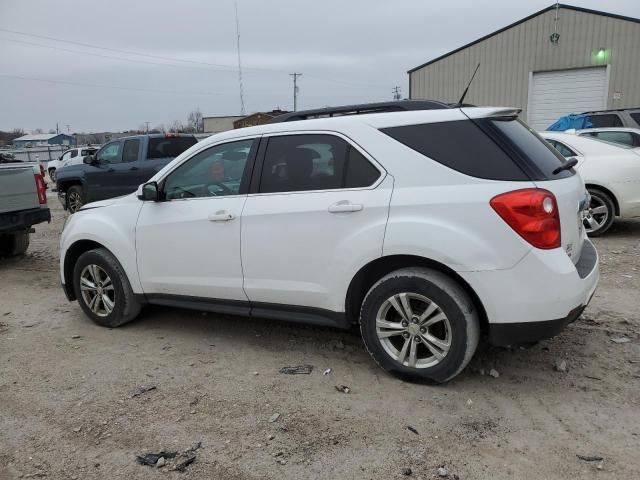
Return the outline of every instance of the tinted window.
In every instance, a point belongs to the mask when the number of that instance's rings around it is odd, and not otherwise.
[[[105,163],[121,163],[121,146],[120,142],[116,142],[105,145],[97,154],[97,161]]]
[[[138,155],[140,143],[140,139],[133,139],[131,140],[127,140],[124,142],[123,155],[123,162],[134,162],[138,160]]]
[[[630,115],[635,122],[640,128],[640,113],[630,113]]]
[[[199,153],[181,165],[166,178],[163,189],[168,200],[192,198],[225,196],[238,194],[249,154],[254,140],[244,140],[215,146]]]
[[[598,139],[606,141],[625,145],[630,146],[634,146],[634,138],[630,132],[618,132],[608,131],[606,132],[595,132],[594,135]]]
[[[71,151],[71,158],[74,158],[78,156],[78,151],[75,149]]]
[[[575,152],[565,145],[555,140],[550,139],[546,140],[562,155],[565,157],[570,157],[577,156]]]
[[[363,155],[350,145],[347,163],[345,186],[347,188],[358,188],[371,186],[380,176],[379,170],[372,165]]]
[[[591,115],[587,118],[592,122],[592,128],[615,127],[619,127],[624,126],[620,118],[617,114],[599,114],[597,115]]]
[[[344,171],[347,156],[350,146],[343,139],[330,135],[293,135],[289,136],[277,136],[269,138],[263,161],[259,191],[265,193],[299,191],[337,189],[343,187]]]
[[[194,137],[155,137],[149,139],[149,144],[147,157],[150,159],[167,158],[176,157],[198,142]]]
[[[521,181],[529,179],[522,170],[498,144],[477,125],[470,121],[466,120],[395,127],[382,129],[383,132],[412,149],[450,168],[474,177],[498,180],[512,180]]]

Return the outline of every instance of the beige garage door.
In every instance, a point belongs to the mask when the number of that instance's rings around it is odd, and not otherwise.
[[[529,93],[528,124],[537,130],[544,130],[563,115],[606,108],[607,84],[606,67],[596,67],[592,68],[572,69],[547,72],[534,72],[532,76]]]

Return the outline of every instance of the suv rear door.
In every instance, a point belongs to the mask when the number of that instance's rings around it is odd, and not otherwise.
[[[344,304],[334,305],[336,295],[331,295],[330,287],[339,283],[340,274],[352,262],[361,265],[370,260],[372,253],[381,254],[393,183],[392,179],[362,151],[341,135],[324,132],[300,132],[263,136],[249,195],[242,216],[242,262],[244,273],[244,289],[252,305],[252,316],[272,316],[267,304],[292,304],[343,312]]]

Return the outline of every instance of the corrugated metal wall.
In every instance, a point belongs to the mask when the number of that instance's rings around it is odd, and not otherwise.
[[[452,102],[457,102],[479,61],[481,65],[465,101],[479,105],[500,105],[521,107],[526,115],[530,76],[530,72],[609,65],[608,108],[640,107],[640,23],[579,11],[560,8],[558,14],[558,31],[560,38],[558,45],[553,46],[548,37],[554,32],[555,10],[550,10],[489,38],[415,71],[410,74],[411,99],[434,99]],[[604,58],[597,58],[596,53],[601,49],[605,49]],[[614,91],[621,94],[619,99],[614,99]]]

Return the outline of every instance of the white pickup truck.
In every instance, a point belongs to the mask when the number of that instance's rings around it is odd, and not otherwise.
[[[47,187],[44,178],[44,170],[38,163],[13,161],[6,163],[0,162],[0,257],[21,255],[27,250],[29,243],[29,234],[33,232],[33,225],[50,221],[51,217],[47,202],[46,191]]]

